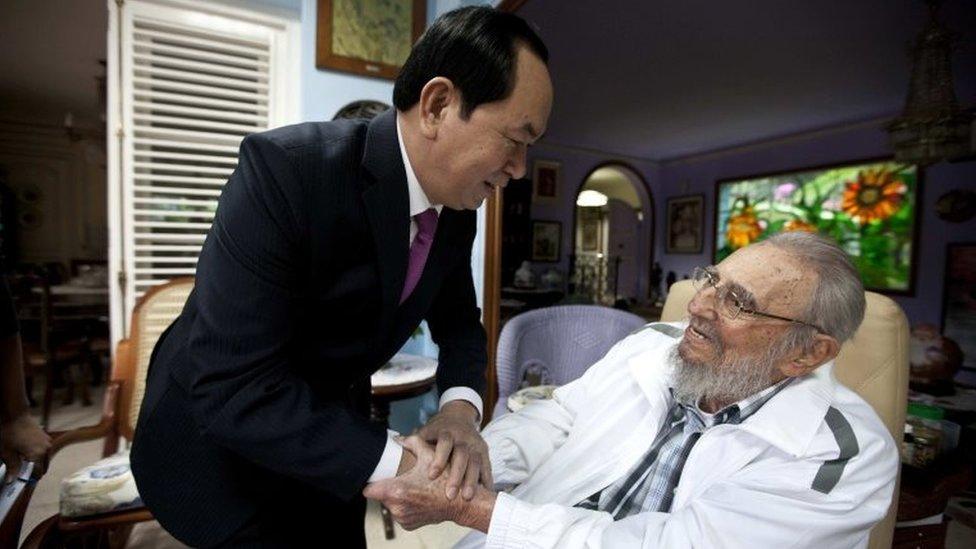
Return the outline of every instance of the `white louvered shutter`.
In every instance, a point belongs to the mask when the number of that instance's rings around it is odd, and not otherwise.
[[[114,26],[109,33],[117,35],[116,51],[110,53],[109,74],[116,77],[115,101],[110,91],[110,117],[115,114],[116,142],[110,149],[110,180],[114,169],[118,184],[109,185],[118,196],[110,196],[113,272],[120,274],[113,282],[113,341],[124,336],[134,303],[150,288],[178,276],[193,276],[199,251],[211,224],[221,189],[235,168],[240,142],[246,135],[294,121],[293,106],[299,103],[297,79],[286,85],[294,71],[285,66],[294,55],[294,23],[201,1],[190,4],[127,0],[118,8],[109,0]]]

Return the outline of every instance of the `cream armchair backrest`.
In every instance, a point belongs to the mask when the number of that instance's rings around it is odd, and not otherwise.
[[[129,338],[121,341],[118,346],[116,361],[116,369],[113,373],[113,379],[122,380],[120,404],[120,432],[128,440],[132,439],[145,391],[149,360],[156,343],[163,332],[180,314],[194,286],[194,277],[181,277],[151,288],[139,300],[133,309]]]
[[[899,306],[889,298],[872,292],[866,292],[867,307],[864,321],[852,339],[845,344],[835,362],[835,374],[839,381],[857,393],[872,406],[885,424],[896,441],[902,440],[907,405],[909,328],[906,317]],[[661,321],[672,322],[685,318],[687,306],[695,292],[691,281],[685,280],[672,285],[662,313]],[[887,516],[872,530],[869,548],[874,549],[891,548],[897,505],[897,491]]]

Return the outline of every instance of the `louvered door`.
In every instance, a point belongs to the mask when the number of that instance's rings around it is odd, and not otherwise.
[[[113,340],[123,336],[134,303],[147,289],[175,277],[193,275],[201,245],[212,222],[221,188],[236,167],[239,144],[246,135],[294,121],[287,105],[298,104],[298,85],[287,86],[284,69],[292,29],[288,22],[204,2],[180,4],[127,0],[113,13],[117,27],[116,62],[118,128],[115,152],[118,178],[116,208],[111,205],[114,243],[112,270],[118,273],[113,299]]]

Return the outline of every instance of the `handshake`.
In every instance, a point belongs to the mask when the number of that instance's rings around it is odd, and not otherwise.
[[[400,440],[404,451],[398,476],[368,484],[363,492],[364,496],[383,503],[396,521],[407,530],[413,530],[421,526],[449,521],[487,533],[496,497],[492,487],[491,469],[485,444],[473,423],[462,424],[443,411],[415,434]]]

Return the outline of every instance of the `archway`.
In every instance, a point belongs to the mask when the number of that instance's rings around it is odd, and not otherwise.
[[[589,172],[580,185],[576,194],[573,237],[574,243],[571,259],[571,277],[575,293],[593,302],[608,305],[639,305],[648,301],[649,281],[652,262],[654,215],[653,200],[649,188],[641,175],[629,165],[619,162],[611,162],[599,165]]]

